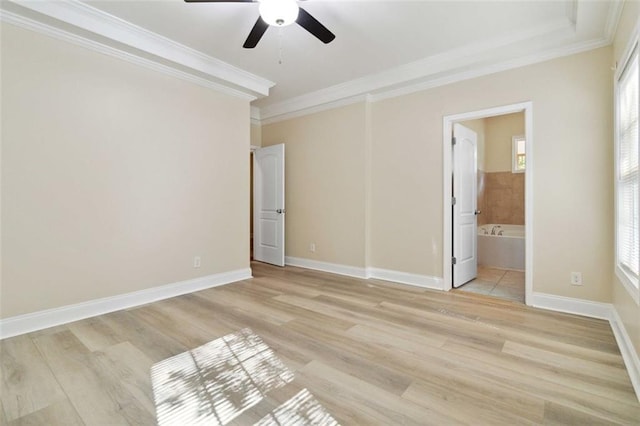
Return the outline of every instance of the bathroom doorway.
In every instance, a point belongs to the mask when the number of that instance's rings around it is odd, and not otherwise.
[[[524,303],[529,300],[532,289],[532,221],[532,154],[533,139],[531,122],[532,103],[524,103],[444,117],[444,158],[444,253],[450,253],[443,262],[445,289],[478,293]]]

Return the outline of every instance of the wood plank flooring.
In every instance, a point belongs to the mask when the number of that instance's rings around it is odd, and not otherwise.
[[[149,425],[157,423],[150,374],[151,365],[247,327],[262,339],[295,376],[289,395],[306,390],[341,424],[438,425],[470,424],[475,425],[640,425],[640,408],[608,322],[534,309],[521,304],[470,293],[437,292],[375,280],[362,280],[291,267],[279,268],[253,262],[254,279],[215,288],[0,341],[0,424],[12,425]],[[284,397],[274,396],[237,418],[232,424],[253,423],[269,410],[268,403],[281,403]]]

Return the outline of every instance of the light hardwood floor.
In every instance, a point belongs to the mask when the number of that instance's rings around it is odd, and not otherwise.
[[[307,389],[332,417],[342,424],[437,425],[461,424],[484,425],[557,424],[576,425],[609,424],[640,425],[640,408],[608,322],[535,309],[517,303],[469,293],[437,292],[374,280],[361,280],[291,267],[279,268],[252,262],[254,279],[240,282],[1,341],[1,390],[0,423],[9,425],[28,424],[64,425],[153,424],[157,421],[149,370],[155,363],[249,327],[294,374],[295,390]]]

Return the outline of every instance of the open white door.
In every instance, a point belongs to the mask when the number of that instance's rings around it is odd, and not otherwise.
[[[284,143],[254,150],[254,259],[260,261],[284,267],[284,224],[285,210],[284,187]]]
[[[454,124],[453,163],[453,197],[452,201],[453,221],[453,287],[457,287],[477,277],[477,219],[477,160],[477,136],[475,132],[459,124]]]

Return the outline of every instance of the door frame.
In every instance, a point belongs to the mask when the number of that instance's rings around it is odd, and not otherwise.
[[[443,290],[448,291],[452,290],[452,249],[453,245],[452,236],[451,200],[452,194],[452,147],[451,142],[453,123],[524,111],[525,117],[525,147],[527,159],[525,178],[525,304],[530,305],[532,300],[533,284],[533,231],[534,227],[533,216],[533,204],[534,200],[533,181],[534,164],[533,159],[533,105],[531,101],[445,116],[443,118],[443,249]]]

